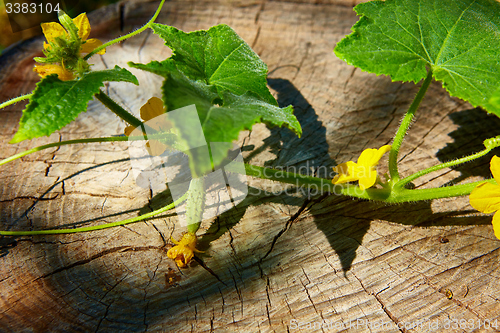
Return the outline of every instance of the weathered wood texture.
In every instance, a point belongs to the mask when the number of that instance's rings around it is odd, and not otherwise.
[[[493,235],[490,217],[477,214],[464,198],[391,206],[289,188],[285,194],[280,184],[250,178],[250,195],[235,209],[202,226],[203,261],[214,275],[195,262],[189,269],[179,270],[165,255],[171,244],[170,237],[179,238],[183,231],[172,214],[129,226],[83,234],[0,239],[0,332],[142,331],[203,332],[215,331],[268,332],[293,331],[299,323],[319,324],[325,319],[334,324],[323,331],[377,331],[376,324],[385,324],[383,331],[427,332],[426,325],[451,319],[472,319],[478,332],[478,321],[498,319],[500,311],[500,257],[499,242]],[[389,144],[403,114],[419,87],[412,84],[392,83],[389,78],[363,73],[337,59],[331,50],[357,20],[350,1],[272,1],[257,2],[168,0],[158,21],[189,31],[227,22],[255,49],[270,68],[269,85],[282,105],[293,104],[305,133],[300,140],[286,130],[259,126],[241,136],[245,157],[252,164],[319,170],[324,176],[333,165],[356,158],[363,149]],[[137,187],[130,171],[126,143],[67,146],[34,154],[0,168],[0,229],[21,230],[111,222],[144,213],[163,204],[165,196]],[[400,172],[404,174],[481,149],[484,138],[498,135],[499,121],[462,101],[449,97],[439,84],[433,82],[403,146]],[[17,127],[23,105],[19,104],[1,111],[0,158],[49,142],[122,133],[124,124],[97,102],[90,102],[89,110],[67,127],[49,137],[13,145],[7,144]],[[38,79],[32,71],[32,57],[41,53],[41,37],[15,48],[0,60],[0,101],[31,91]],[[125,2],[93,14],[93,36],[106,40],[131,30],[150,18],[159,2]],[[160,39],[148,32],[114,47],[95,59],[95,69],[165,58],[170,53]],[[142,85],[109,84],[106,91],[137,115],[139,107],[153,95],[160,96],[160,78],[134,70]],[[488,157],[475,163],[423,177],[415,186],[428,187],[489,177]],[[398,329],[395,323],[420,323],[420,327]],[[454,295],[447,299],[447,289]]]

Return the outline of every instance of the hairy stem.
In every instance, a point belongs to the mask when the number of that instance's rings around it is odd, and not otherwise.
[[[362,199],[376,200],[391,203],[397,203],[436,199],[443,198],[467,195],[478,185],[485,182],[496,183],[493,179],[465,184],[446,187],[426,189],[406,189],[402,186],[410,181],[419,177],[424,174],[457,164],[462,163],[468,159],[473,159],[483,156],[495,146],[489,143],[485,150],[462,159],[445,163],[422,171],[406,178],[401,181],[402,185],[399,184],[393,188],[388,187],[382,188],[370,188],[362,191],[358,186],[350,184],[332,184],[331,179],[320,178],[287,172],[279,169],[274,169],[245,164],[245,174],[248,176],[277,181],[294,185],[298,188],[307,188],[309,195],[315,195],[327,192],[337,195],[344,195]],[[137,140],[143,140],[143,136],[131,137],[125,137],[112,137],[81,139],[57,142],[33,148],[0,161],[0,166],[29,154],[49,148],[72,144],[83,143],[92,143]],[[226,171],[244,173],[237,168],[233,171],[229,165],[225,167]],[[500,144],[500,140],[495,140],[489,139],[485,141],[494,141]],[[193,223],[192,229],[197,228]]]
[[[493,148],[489,148],[471,155],[458,159],[440,164],[420,171],[397,182],[394,187],[395,189],[404,187],[407,184],[420,177],[432,172],[440,170],[446,168],[462,164],[476,159],[484,156],[490,152]]]
[[[11,99],[5,102],[0,104],[0,109],[4,108],[10,105],[14,104],[23,100],[28,99],[33,95],[33,93],[29,93],[31,94],[22,95],[18,97],[14,98]]]
[[[139,34],[151,26],[152,23],[156,20],[165,1],[166,0],[161,0],[160,4],[152,18],[142,27],[126,35],[119,37],[108,42],[98,47],[91,52],[82,58],[87,61],[89,58],[103,49],[116,43],[118,43],[129,38]]]
[[[491,179],[465,184],[446,187],[425,189],[407,189],[401,188],[397,189],[385,188],[369,188],[365,190],[361,190],[359,186],[348,184],[332,184],[331,180],[292,173],[281,170],[267,168],[245,164],[245,170],[247,175],[263,179],[267,179],[292,184],[298,187],[306,188],[311,195],[321,194],[327,192],[337,195],[344,195],[364,199],[383,201],[389,203],[396,203],[411,202],[444,198],[468,195],[478,185],[485,182],[496,184],[495,180]],[[238,170],[227,170],[238,172]]]
[[[401,145],[411,123],[413,119],[414,115],[420,104],[432,80],[432,71],[429,70],[428,74],[411,105],[403,119],[393,141],[390,152],[389,157],[389,171],[391,180],[393,184],[399,181],[399,175],[397,161],[398,163],[398,156]]]
[[[114,113],[122,119],[131,125],[135,127],[142,127],[142,122],[133,115],[124,109],[108,96],[108,95],[101,91],[95,95],[96,98]]]

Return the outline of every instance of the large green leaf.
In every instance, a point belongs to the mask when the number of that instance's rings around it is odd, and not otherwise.
[[[192,80],[202,81],[217,88],[219,94],[226,90],[238,95],[249,91],[253,92],[269,103],[278,105],[266,86],[267,66],[250,47],[246,42],[242,39],[228,26],[223,24],[215,26],[206,31],[197,31],[186,33],[170,26],[159,24],[153,24],[152,27],[154,32],[164,39],[166,45],[175,52],[166,62],[170,66],[174,66]]]
[[[117,65],[114,69],[99,71],[94,71],[86,74],[78,80],[68,81],[62,81],[58,79],[56,75],[51,75],[44,78],[38,83],[20,120],[19,128],[10,143],[16,143],[28,139],[44,136],[48,136],[55,131],[60,129],[75,119],[82,111],[86,111],[88,103],[103,85],[103,81],[124,81],[139,84],[134,75],[125,69],[119,68]]]
[[[199,121],[207,142],[228,143],[227,145],[217,144],[217,151],[211,150],[213,162],[217,164],[226,157],[227,150],[232,148],[232,141],[237,140],[240,130],[250,130],[254,124],[262,122],[270,126],[286,126],[300,134],[300,124],[293,114],[292,106],[282,108],[270,104],[262,100],[252,92],[248,92],[242,95],[236,95],[228,91],[223,93],[223,105],[215,105],[210,102],[219,96],[211,87],[202,83],[191,81],[180,73],[171,72],[163,86],[163,92],[168,110],[174,110],[192,104],[196,104],[199,120],[190,120],[184,119],[180,122],[176,122],[176,127],[180,129],[184,140],[186,140],[189,146],[195,146],[194,142],[198,141],[198,137],[190,137],[191,121]]]
[[[234,140],[238,139],[239,131],[246,129],[251,129],[254,124],[262,122],[270,126],[285,126],[301,136],[301,127],[293,113],[293,107],[280,108],[266,85],[267,67],[251,49],[232,29],[225,25],[214,26],[207,31],[183,32],[171,27],[155,24],[153,30],[163,38],[174,53],[170,58],[162,62],[152,62],[148,64],[128,63],[133,67],[143,69],[165,77],[163,88],[163,99],[168,111],[195,104],[202,127],[207,143],[218,142],[226,142],[228,145],[218,144],[216,150],[211,151],[212,163],[217,165],[223,161]],[[190,141],[197,142],[198,137],[190,137],[193,119],[185,119],[181,121],[174,121],[183,138],[190,147]],[[195,161],[197,157],[193,155],[191,166],[198,175],[208,171],[207,162],[200,157],[199,161]]]
[[[490,99],[490,103],[496,107],[500,109],[500,88],[498,88],[492,95]]]
[[[338,43],[334,50],[336,55],[350,64],[372,73],[389,75],[394,81],[410,81],[417,82],[426,77],[428,68],[432,70],[434,79],[441,81],[450,94],[468,101],[475,106],[480,106],[500,117],[500,107],[490,103],[490,97],[500,84],[500,3],[494,0],[389,0],[385,1],[373,1],[357,5],[354,10],[362,17],[352,28],[353,32]]]

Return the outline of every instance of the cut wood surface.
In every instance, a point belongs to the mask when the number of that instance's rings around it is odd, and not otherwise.
[[[472,210],[467,197],[396,205],[362,201],[249,177],[249,196],[236,208],[203,223],[200,232],[203,265],[195,261],[188,269],[179,269],[165,254],[172,245],[171,236],[178,240],[184,232],[173,213],[131,225],[93,232],[67,235],[0,238],[0,331],[5,332],[285,332],[289,331],[410,332],[444,331],[446,320],[466,320],[469,327],[445,330],[450,332],[499,331],[482,327],[484,321],[500,319],[500,243],[494,236],[490,218]],[[389,145],[404,113],[419,88],[416,84],[391,82],[390,78],[361,72],[336,58],[331,50],[357,20],[352,1],[206,1],[168,0],[157,21],[187,31],[206,29],[221,22],[229,25],[254,49],[269,67],[269,86],[282,106],[292,104],[304,131],[300,140],[288,130],[259,125],[241,135],[240,142],[247,163],[331,177],[331,166],[357,158],[363,149]],[[43,151],[0,167],[0,230],[34,230],[64,226],[85,226],[121,220],[151,211],[166,204],[166,194],[138,187],[132,175],[126,142],[64,146]],[[500,120],[448,95],[439,83],[433,82],[402,147],[399,171],[404,175],[482,149],[482,140],[499,134]],[[48,137],[12,145],[8,142],[17,129],[24,103],[1,110],[0,159],[48,142],[121,134],[126,124],[94,100],[76,121]],[[39,78],[32,72],[33,56],[41,55],[43,36],[14,47],[0,58],[0,102],[31,91]],[[148,21],[159,2],[127,1],[91,13],[92,36],[105,41],[126,33]],[[116,64],[127,68],[127,61],[146,62],[163,59],[171,53],[162,40],[149,31],[108,49],[105,55],[93,57],[94,69],[112,68]],[[151,96],[160,96],[161,77],[131,69],[142,84],[110,83],[105,92],[135,114]],[[478,180],[489,176],[489,156],[467,165],[430,174],[418,180],[415,186],[421,188]]]

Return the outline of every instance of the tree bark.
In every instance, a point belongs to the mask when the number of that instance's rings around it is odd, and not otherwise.
[[[347,198],[249,177],[249,195],[238,207],[202,224],[200,246],[205,252],[188,269],[179,269],[165,254],[172,245],[171,236],[178,240],[183,232],[173,213],[135,224],[100,231],[67,235],[0,238],[0,331],[5,332],[138,331],[223,332],[281,332],[319,328],[325,331],[347,331],[428,332],[436,322],[443,327],[447,320],[472,320],[475,331],[487,331],[481,326],[484,320],[496,321],[500,312],[499,269],[500,243],[493,234],[490,217],[475,212],[464,197],[392,206]],[[288,130],[257,125],[239,137],[247,163],[330,177],[332,166],[357,158],[363,149],[389,145],[402,117],[418,89],[418,85],[393,82],[387,77],[364,73],[336,58],[332,51],[336,43],[347,34],[358,19],[352,9],[356,1],[208,1],[168,0],[157,21],[187,31],[206,29],[221,22],[229,25],[254,49],[269,67],[269,86],[282,106],[292,104],[304,131],[300,139]],[[0,168],[0,230],[35,230],[65,226],[82,226],[121,220],[159,208],[166,203],[165,193],[138,188],[132,176],[126,142],[66,146],[35,153]],[[435,81],[426,95],[400,154],[400,173],[404,175],[482,149],[482,140],[499,134],[500,120],[451,96]],[[12,145],[8,143],[16,130],[25,102],[1,110],[0,159],[42,144],[79,138],[122,134],[125,124],[95,100],[76,121],[48,137]],[[32,71],[33,57],[41,55],[43,36],[16,46],[0,58],[0,101],[30,92],[39,78]],[[91,14],[92,36],[104,40],[125,34],[150,19],[159,2],[125,1]],[[146,63],[167,58],[171,53],[162,40],[149,31],[107,49],[106,55],[93,57],[94,69],[126,67],[129,61]],[[161,96],[161,77],[131,69],[142,85],[107,83],[106,93],[138,116],[140,107],[152,96]],[[490,177],[488,156],[463,167],[442,170],[419,179],[415,187],[426,188]],[[460,328],[448,331],[474,331]]]

